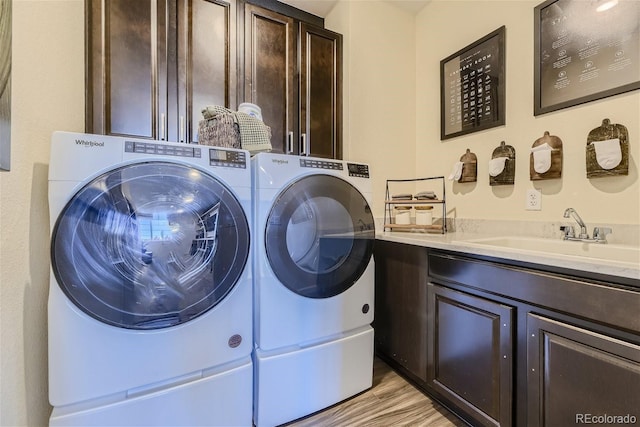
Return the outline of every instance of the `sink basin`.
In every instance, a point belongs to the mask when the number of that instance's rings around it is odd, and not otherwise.
[[[636,265],[640,265],[640,248],[632,246],[610,244],[588,243],[576,241],[569,241],[529,237],[511,236],[503,236],[499,237],[494,237],[464,240],[458,243],[466,244],[497,247],[517,251],[529,251],[542,252],[548,255],[553,254],[585,257],[617,262],[632,263]]]

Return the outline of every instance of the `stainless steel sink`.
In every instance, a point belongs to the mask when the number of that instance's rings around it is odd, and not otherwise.
[[[542,253],[549,255],[553,254],[585,257],[617,262],[640,264],[640,248],[628,245],[588,243],[576,241],[569,241],[531,237],[511,236],[501,236],[497,237],[493,237],[463,240],[456,242],[461,244],[486,247],[494,247],[518,251],[530,251]]]

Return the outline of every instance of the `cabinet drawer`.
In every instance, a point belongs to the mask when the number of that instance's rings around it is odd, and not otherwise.
[[[429,276],[435,278],[530,304],[539,306],[580,317],[601,324],[615,327],[634,333],[640,333],[640,292],[611,285],[601,282],[589,282],[584,280],[512,266],[441,253],[429,253]]]

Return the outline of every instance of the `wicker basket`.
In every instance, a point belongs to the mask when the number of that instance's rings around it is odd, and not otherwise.
[[[219,113],[212,117],[206,118],[199,122],[198,133],[198,141],[200,145],[216,146],[228,148],[241,148],[241,140],[239,126],[235,119],[234,115],[230,113]]]
[[[222,106],[213,105],[203,107],[202,112],[204,120],[200,122],[199,130],[202,134],[204,139],[199,143],[203,144],[237,148],[241,148],[249,151],[251,155],[264,151],[271,151],[271,129],[260,120],[246,113],[233,111]],[[217,120],[219,121],[210,122],[212,120]]]

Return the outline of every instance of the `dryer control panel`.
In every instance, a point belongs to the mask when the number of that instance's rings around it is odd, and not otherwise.
[[[217,148],[210,148],[209,151],[209,162],[211,166],[219,166],[245,169],[247,166],[247,161],[245,152],[239,151],[235,151]]]
[[[350,176],[356,177],[369,178],[369,169],[368,165],[365,164],[347,163],[348,171]]]

